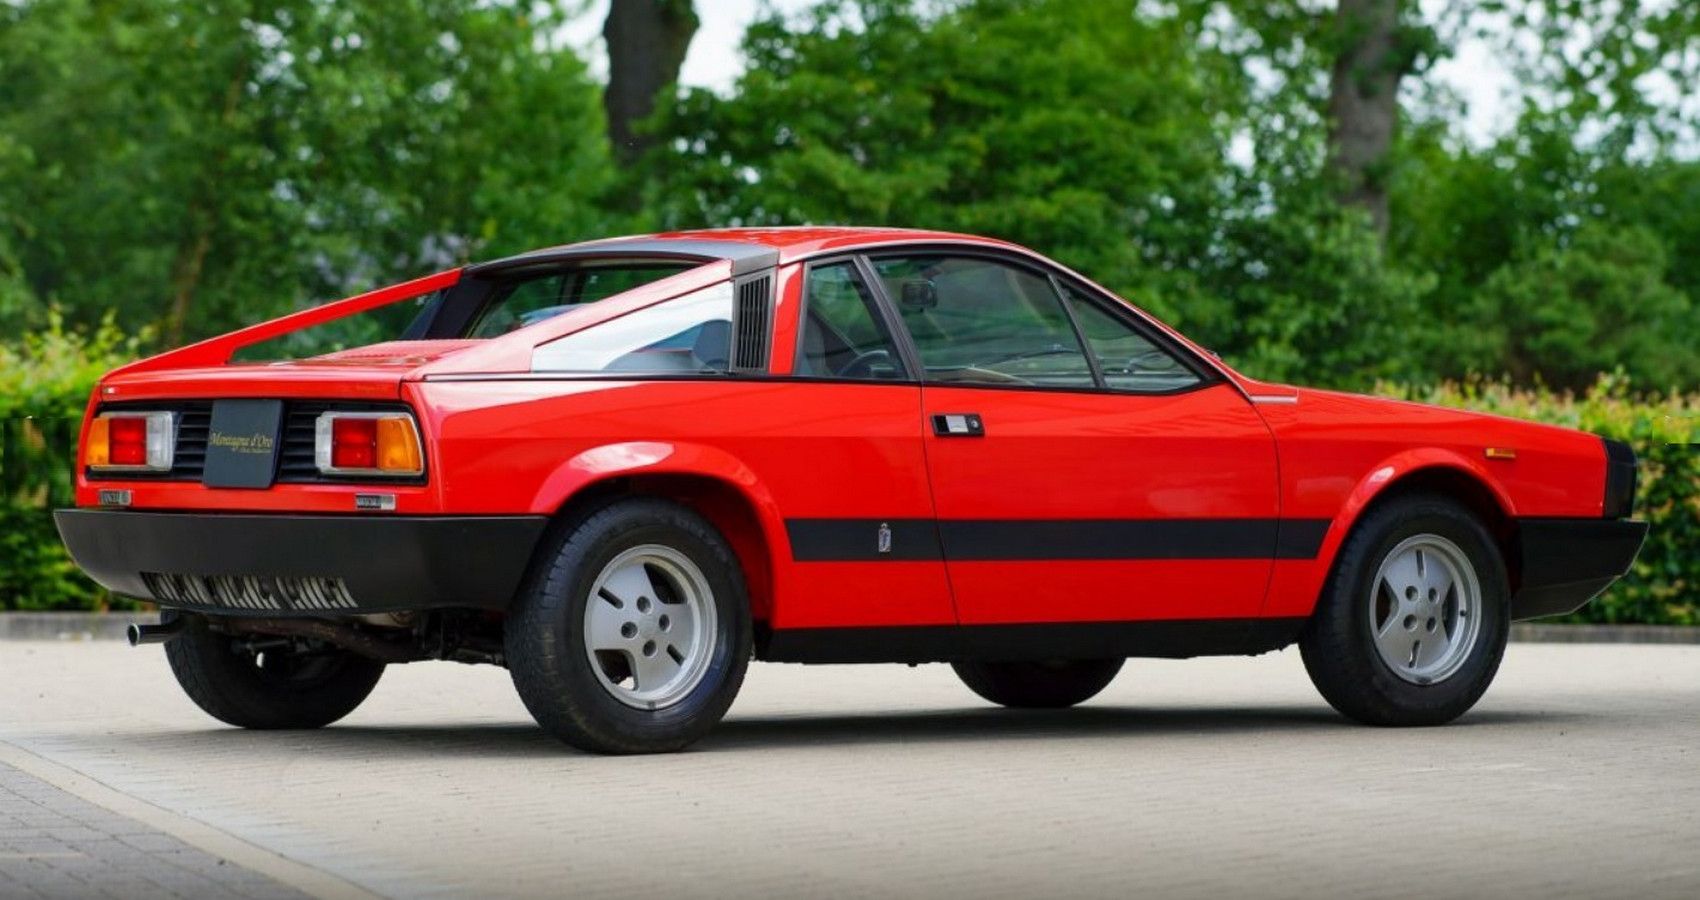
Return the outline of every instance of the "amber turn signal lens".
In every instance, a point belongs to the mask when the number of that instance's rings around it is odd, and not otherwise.
[[[100,417],[91,422],[84,446],[84,464],[96,468],[110,465],[110,418]]]
[[[376,447],[376,467],[382,471],[406,474],[422,472],[423,468],[422,454],[416,430],[410,418],[395,417],[377,420]]]

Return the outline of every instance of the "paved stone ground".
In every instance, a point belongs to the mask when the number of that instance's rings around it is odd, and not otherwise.
[[[756,666],[727,723],[694,751],[665,757],[597,758],[570,752],[534,730],[501,670],[429,663],[392,669],[367,705],[340,726],[307,734],[246,733],[213,724],[181,697],[158,651],[103,644],[0,643],[0,743],[270,853],[389,896],[726,896],[1221,897],[1700,897],[1700,646],[1513,645],[1496,686],[1473,714],[1445,729],[1379,730],[1343,724],[1315,696],[1293,651],[1250,660],[1134,661],[1104,695],[1078,710],[1044,714],[998,711],[976,701],[945,668]]]
[[[178,838],[87,801],[0,762],[0,897],[23,899],[53,897],[154,898],[224,896],[267,900],[306,897],[300,892],[189,845]]]

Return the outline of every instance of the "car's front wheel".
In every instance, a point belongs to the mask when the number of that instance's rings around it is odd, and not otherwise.
[[[1445,497],[1421,495],[1394,499],[1369,511],[1345,541],[1316,610],[1300,642],[1301,655],[1316,687],[1333,707],[1353,719],[1375,725],[1436,725],[1455,719],[1477,703],[1497,672],[1509,631],[1509,590],[1506,566],[1491,535],[1467,509]]]
[[[203,616],[189,615],[182,631],[164,646],[168,661],[183,691],[208,714],[226,723],[248,729],[308,729],[326,726],[348,715],[367,698],[384,672],[385,664],[339,648],[273,637],[233,635],[214,630]],[[167,609],[161,619],[169,622],[182,614]]]
[[[708,732],[726,712],[740,687],[751,652],[751,629],[746,592],[737,559],[721,535],[695,512],[672,502],[642,498],[614,502],[563,532],[506,625],[505,643],[511,676],[526,707],[544,728],[574,747],[601,753],[646,753],[680,750]]]
[[[991,702],[1012,708],[1065,708],[1084,702],[1101,692],[1119,672],[1126,660],[1114,659],[1036,662],[988,662],[974,661],[953,663],[953,668],[959,677],[974,693]]]

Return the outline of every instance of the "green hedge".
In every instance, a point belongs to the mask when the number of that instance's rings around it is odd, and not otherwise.
[[[1651,522],[1649,537],[1630,575],[1574,617],[1573,621],[1700,625],[1700,395],[1636,399],[1624,378],[1607,376],[1582,396],[1511,388],[1497,383],[1450,384],[1418,389],[1383,388],[1384,392],[1421,401],[1577,428],[1630,443],[1641,461],[1635,516]]]
[[[71,503],[71,466],[80,419],[90,390],[101,373],[135,355],[136,345],[109,325],[88,336],[65,331],[56,319],[45,332],[25,337],[20,344],[0,345],[0,609],[99,609],[116,602],[78,573],[63,551],[51,522],[50,509]],[[1700,453],[1691,446],[1700,442],[1700,396],[1635,399],[1621,378],[1604,378],[1584,396],[1514,389],[1495,383],[1452,384],[1422,388],[1382,385],[1381,392],[1407,398],[1573,427],[1623,440],[1633,445],[1642,461],[1636,514],[1653,522],[1648,542],[1631,575],[1575,618],[1581,621],[1625,623],[1700,624]]]
[[[55,314],[44,331],[25,336],[17,343],[0,343],[0,609],[51,610],[103,609],[114,600],[81,574],[66,556],[51,519],[51,509],[71,504],[73,461],[80,423],[91,389],[101,374],[136,355],[137,345],[108,322],[90,336],[66,330]]]

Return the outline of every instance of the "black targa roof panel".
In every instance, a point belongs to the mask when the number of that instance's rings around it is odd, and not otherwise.
[[[614,238],[553,247],[468,266],[465,274],[476,276],[517,268],[567,262],[579,259],[603,259],[623,257],[652,257],[731,261],[733,276],[739,276],[775,266],[779,259],[779,250],[765,245],[735,241],[652,238]]]

